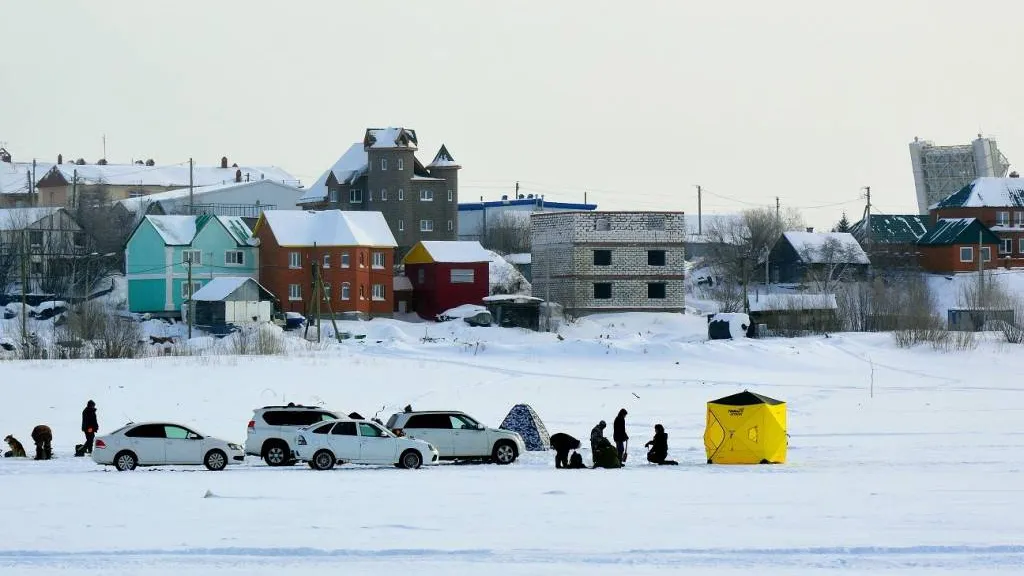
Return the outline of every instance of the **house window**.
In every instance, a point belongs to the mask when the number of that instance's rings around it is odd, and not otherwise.
[[[1001,240],[999,251],[1000,254],[1010,254],[1013,249],[1013,242],[1012,238],[1006,238]]]
[[[365,263],[365,254],[364,252],[360,252],[358,253],[359,257],[359,266],[360,268],[364,268],[366,264]]]
[[[1024,237],[1019,238],[1019,253],[1024,254]]]
[[[301,267],[301,256],[300,252],[289,252],[289,268],[297,269]]]
[[[647,253],[648,266],[665,266],[666,262],[666,252],[663,250],[649,250]]]
[[[474,283],[474,269],[452,269],[450,272],[450,281],[452,284],[463,283]]]
[[[611,257],[611,250],[593,250],[593,265],[598,266],[610,266],[612,262]]]
[[[386,261],[385,252],[373,252],[372,268],[381,269],[385,268]]]
[[[359,189],[351,189],[349,195],[349,203],[354,204],[362,203],[362,191]]]
[[[974,260],[973,251],[973,247],[960,247],[960,262],[971,262]]]
[[[378,301],[385,300],[385,288],[384,284],[378,284],[372,284],[372,299]]]
[[[647,295],[648,299],[666,299],[666,284],[662,282],[647,283]]]
[[[341,300],[350,300],[350,283],[346,282],[341,284]]]
[[[85,233],[81,232],[75,232],[73,236],[73,243],[76,248],[84,248],[86,244],[86,237]]]
[[[331,196],[330,200],[335,203],[339,203],[341,199],[341,191],[337,189],[333,189],[335,190],[331,190],[330,194]]]
[[[341,268],[350,268],[350,257],[348,252],[341,252]]]
[[[404,199],[404,189],[400,189],[402,188],[398,189],[398,201],[403,201]]]
[[[420,190],[420,201],[433,201],[434,198],[434,194],[432,190]]]
[[[30,261],[30,274],[35,275],[39,275],[43,274],[44,267],[42,261]]]
[[[359,289],[359,296],[360,300],[365,300],[365,286],[362,284],[360,284]]]
[[[404,159],[402,158],[398,158],[397,161],[397,169],[400,171],[404,170]]]
[[[387,159],[385,158],[381,158],[380,163],[380,167],[381,171],[386,171],[387,169]]]
[[[452,202],[454,197],[453,192],[453,190],[447,190],[447,198],[449,202]]]
[[[327,269],[329,269],[331,260],[330,254],[325,254],[323,255],[322,264],[322,268]]]
[[[1015,219],[1015,223],[1017,227],[1024,227],[1024,212],[1018,211],[1014,213]]]
[[[322,299],[325,301],[330,300],[331,290],[331,286],[328,282],[323,284]]]
[[[997,226],[1009,226],[1010,220],[1010,213],[1007,211],[997,211],[996,216],[997,223],[996,221]]]
[[[420,232],[433,232],[433,221],[428,219],[420,220]]]
[[[225,252],[225,265],[244,265],[244,252],[237,250],[230,250]]]
[[[596,220],[595,227],[596,231],[610,231],[610,224],[607,218],[600,218]]]
[[[982,262],[988,262],[992,260],[991,253],[991,248],[987,246],[981,248]]]
[[[301,284],[289,284],[288,296],[289,300],[294,301],[301,301]]]
[[[447,230],[449,231],[453,231],[453,222],[452,220],[448,220],[447,223]]]
[[[380,194],[380,200],[383,201],[387,201],[387,190],[385,189],[381,189]]]
[[[368,193],[368,202],[373,202],[373,197],[372,190],[369,190]]]
[[[181,294],[183,299],[190,299],[195,292],[197,292],[202,286],[201,282],[195,281],[191,283],[191,291],[190,288],[190,284],[186,281],[181,283]]]
[[[31,247],[36,248],[41,247],[43,243],[43,231],[29,231],[29,240]]]
[[[201,251],[196,250],[182,250],[182,263],[187,265],[190,261],[194,265],[198,266],[202,265]]]
[[[604,300],[605,299],[612,299],[612,283],[593,283],[593,289],[594,299]]]
[[[401,231],[399,232],[404,231],[404,220],[401,220],[401,218],[398,222],[398,230]]]
[[[420,268],[417,273],[417,283],[422,286],[425,282],[425,269],[421,268]]]

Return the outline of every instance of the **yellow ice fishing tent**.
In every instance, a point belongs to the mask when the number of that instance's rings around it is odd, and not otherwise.
[[[739,393],[716,400],[707,403],[707,421],[704,439],[708,464],[744,464],[785,463],[787,448],[787,428],[786,403],[748,391]]]

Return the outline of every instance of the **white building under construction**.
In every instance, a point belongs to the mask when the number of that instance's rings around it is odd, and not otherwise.
[[[916,139],[909,145],[915,184],[917,201],[920,214],[928,214],[929,207],[956,192],[979,177],[1005,177],[1009,168],[1009,161],[999,150],[995,140],[983,137],[979,134],[977,139],[966,145],[938,146],[929,141]]]

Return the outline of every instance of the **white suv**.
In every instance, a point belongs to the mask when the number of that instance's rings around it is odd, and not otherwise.
[[[509,464],[515,461],[519,455],[525,451],[524,441],[518,433],[506,430],[485,427],[476,420],[462,412],[452,411],[436,411],[418,412],[408,411],[392,415],[385,426],[394,433],[426,441],[435,447],[441,459],[488,459],[499,464]]]
[[[245,454],[259,456],[270,466],[280,466],[293,464],[295,460],[293,455],[294,449],[293,442],[299,429],[324,421],[340,419],[338,414],[318,407],[310,407],[291,404],[284,406],[268,406],[254,410],[254,414],[247,427],[247,437],[245,445]]]

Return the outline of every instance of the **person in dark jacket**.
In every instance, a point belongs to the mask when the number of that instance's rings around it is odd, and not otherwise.
[[[41,424],[33,428],[31,435],[36,447],[36,460],[49,460],[52,456],[52,431],[48,426]]]
[[[607,425],[605,421],[601,420],[591,431],[590,438],[592,453],[597,451],[600,440],[604,439],[604,431]]]
[[[655,434],[653,439],[644,445],[650,449],[647,456],[649,462],[661,465],[676,465],[677,462],[670,460],[666,460],[668,448],[667,443],[668,436],[664,429],[663,425],[657,424],[655,427]]]
[[[555,433],[550,438],[550,445],[556,452],[555,464],[557,469],[568,468],[570,452],[579,448],[581,444],[579,440],[565,433]]]
[[[629,439],[625,429],[625,418],[628,413],[624,408],[619,411],[617,416],[613,422],[613,437],[620,462],[625,462],[627,457],[626,453],[628,440]]]
[[[78,455],[90,454],[92,453],[94,438],[99,429],[96,411],[96,405],[94,401],[90,399],[82,413],[82,431],[85,435],[85,443]]]

